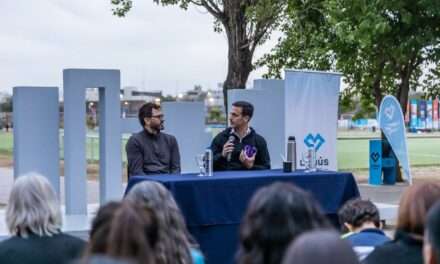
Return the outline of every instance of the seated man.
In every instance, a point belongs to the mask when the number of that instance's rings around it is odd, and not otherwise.
[[[254,131],[255,130],[249,126],[249,121],[251,120],[253,113],[253,105],[244,101],[239,101],[232,104],[232,108],[229,115],[230,127],[226,129],[217,135],[212,142],[211,147],[213,154],[213,168],[215,171],[226,170],[247,170],[251,169],[255,170],[270,169],[270,158],[265,139]]]
[[[424,257],[424,264],[440,264],[440,202],[437,202],[430,210],[427,217],[427,222],[425,227],[424,242],[424,247],[423,251]]]
[[[349,233],[343,236],[343,238],[350,242],[354,250],[357,254],[360,260],[362,260],[372,252],[376,246],[381,245],[390,240],[380,228],[381,226],[379,212],[376,206],[371,201],[358,199],[347,201],[344,205],[338,212],[339,222]]]
[[[139,110],[139,120],[144,130],[132,135],[127,142],[126,147],[128,166],[128,176],[167,173],[180,173],[180,157],[178,145],[175,137],[166,133],[162,133],[164,121],[160,106],[153,103],[145,103]]]

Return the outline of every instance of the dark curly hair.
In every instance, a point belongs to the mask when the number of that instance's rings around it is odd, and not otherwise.
[[[240,247],[237,256],[238,264],[279,264],[289,243],[306,231],[323,228],[331,228],[330,224],[326,218],[312,195],[289,183],[282,183],[278,182],[262,188],[257,191],[251,200],[240,229]]]
[[[155,264],[155,253],[158,236],[157,230],[158,228],[158,220],[153,211],[130,201],[124,201],[122,202],[110,202],[100,207],[92,223],[92,227],[90,233],[90,240],[81,263],[88,263],[96,255],[104,255],[116,259],[135,261],[137,263],[148,263]]]
[[[371,222],[378,228],[380,227],[380,217],[379,212],[376,206],[372,202],[368,200],[364,200],[358,198],[347,201],[342,207],[338,213],[339,222],[344,232],[348,231],[343,223],[349,224],[355,228],[361,227],[364,223]]]

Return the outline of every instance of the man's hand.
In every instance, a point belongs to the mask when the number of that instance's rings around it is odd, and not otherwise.
[[[239,158],[242,163],[247,169],[251,169],[254,165],[256,153],[253,156],[249,157],[245,154],[244,150],[242,150],[240,154]]]
[[[222,156],[225,158],[226,158],[228,154],[232,152],[234,149],[234,144],[232,142],[228,141],[224,144],[222,152]]]

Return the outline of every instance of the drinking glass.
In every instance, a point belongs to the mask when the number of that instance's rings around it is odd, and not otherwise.
[[[196,154],[195,160],[196,158],[196,163],[199,168],[199,172],[198,176],[205,176],[205,166],[204,162],[205,162],[204,158],[205,158],[204,154],[198,154],[197,156]]]

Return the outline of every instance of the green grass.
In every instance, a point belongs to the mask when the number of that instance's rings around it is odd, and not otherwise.
[[[0,154],[8,154],[12,155],[13,143],[13,134],[11,133],[6,133],[2,131],[0,131]]]
[[[348,140],[338,140],[337,150],[338,156],[338,169],[368,168],[369,156],[369,139],[350,139]],[[432,165],[436,166],[440,165],[440,138],[423,138],[420,137],[416,138],[408,138],[408,146],[409,158],[411,166],[425,166]]]
[[[368,169],[369,140],[365,138],[366,135],[355,133],[344,133],[340,136],[346,137],[347,136],[351,138],[349,139],[338,140],[337,148],[338,158],[338,168],[343,170],[352,169]],[[440,137],[435,138],[415,137],[409,137],[408,140],[409,156],[410,162],[412,166],[427,166],[431,165],[436,166],[440,166]],[[0,154],[3,154],[12,156],[13,142],[12,133],[0,132]],[[89,138],[87,140],[87,146],[86,155],[89,160],[99,160],[99,140],[96,138]],[[126,138],[121,141],[121,151],[124,162],[126,160],[125,145],[127,139]],[[62,140],[60,140],[60,155],[63,156],[63,151]]]

